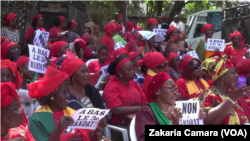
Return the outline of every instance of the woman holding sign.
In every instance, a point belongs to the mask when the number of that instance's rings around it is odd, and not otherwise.
[[[62,72],[54,68],[49,66],[43,78],[39,81],[32,83],[28,85],[29,93],[32,98],[38,98],[40,102],[43,106],[39,109],[30,117],[29,122],[29,130],[33,136],[37,141],[58,141],[58,140],[62,141],[73,140],[100,141],[102,137],[102,130],[105,125],[105,120],[101,120],[96,129],[90,133],[92,131],[85,129],[73,129],[67,130],[70,123],[73,122],[72,116],[76,111],[68,107],[68,100],[70,96],[67,91],[68,79],[68,75],[64,72]]]
[[[239,125],[243,123],[248,123],[250,118],[250,112],[249,107],[242,106],[242,104],[247,105],[244,101],[238,101],[248,93],[250,92],[250,87],[245,85],[237,89],[236,88],[238,79],[238,75],[235,68],[231,62],[225,54],[221,59],[211,58],[206,59],[201,65],[202,68],[206,70],[207,74],[211,77],[214,83],[211,89],[207,89],[202,92],[197,99],[199,100],[202,107],[207,112],[207,116],[205,120],[204,119],[204,124],[212,124],[216,125],[220,124],[225,125]]]

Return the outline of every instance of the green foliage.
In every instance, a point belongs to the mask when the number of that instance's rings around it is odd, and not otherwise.
[[[146,23],[137,23],[138,25],[142,27],[143,30],[147,30],[148,28]]]
[[[6,11],[1,11],[1,27],[5,26],[4,25],[4,21],[3,16],[4,18],[7,13]]]

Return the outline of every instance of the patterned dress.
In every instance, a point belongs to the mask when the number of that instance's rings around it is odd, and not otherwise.
[[[136,81],[136,83],[140,85],[142,87],[145,77],[144,79],[143,74],[141,74],[135,73],[135,76],[134,81]]]
[[[10,30],[6,27],[2,27],[1,30],[1,37],[5,37],[9,38],[12,42],[19,43],[20,41],[19,33],[18,30],[10,31],[12,30]]]
[[[31,134],[25,127],[21,125],[21,126],[14,128],[9,129],[8,133],[5,136],[1,137],[1,141],[35,141]]]

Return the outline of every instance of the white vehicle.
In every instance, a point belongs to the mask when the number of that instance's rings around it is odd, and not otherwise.
[[[221,39],[222,29],[222,9],[217,9],[215,10],[207,10],[196,13],[188,16],[187,20],[187,24],[188,28],[186,32],[185,39],[185,41],[195,49],[196,47],[197,42],[201,39],[204,39],[205,37],[205,36],[202,32],[202,28],[205,24],[209,23],[213,24],[215,28],[213,38]]]

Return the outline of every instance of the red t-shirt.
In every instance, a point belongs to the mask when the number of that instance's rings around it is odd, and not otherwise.
[[[134,38],[131,32],[127,31],[123,34],[122,38],[123,36],[123,39],[127,42],[135,40],[134,39]]]
[[[89,63],[88,68],[89,73],[96,73],[100,71],[101,71],[101,67],[105,66],[110,64],[111,63],[106,61],[104,64],[100,64],[98,60],[95,61],[93,61]]]
[[[63,130],[60,136],[60,141],[91,141],[90,139],[89,132],[91,132],[91,130],[83,129],[67,129]],[[55,126],[57,126],[57,125],[62,117],[64,116],[63,111],[59,111],[61,112],[53,112]]]
[[[49,34],[50,37],[51,35],[52,39],[58,39],[59,38],[58,34],[64,31],[62,30],[61,30],[54,26],[54,27],[50,29]]]
[[[90,48],[86,46],[84,52],[84,56],[83,61],[86,63],[90,58],[90,56],[94,53],[89,49]]]
[[[129,84],[130,85],[125,85],[120,82],[120,80],[116,79],[109,82],[108,82],[105,88],[103,93],[103,97],[105,100],[108,108],[111,109],[112,109],[119,106],[140,106],[145,104],[148,103],[148,102],[140,86],[134,81],[130,81]],[[119,116],[112,114],[110,124],[122,124],[123,118],[122,116]]]
[[[148,85],[150,82],[153,76],[147,74],[145,77],[142,87],[142,89],[148,101],[150,102],[152,102],[148,100],[150,100],[148,93],[148,90],[147,89]]]
[[[114,49],[115,43],[112,38],[111,36],[105,35],[101,38],[100,43],[107,46],[108,48],[108,54],[107,61],[110,62],[114,59],[111,58],[113,58],[112,56]]]
[[[228,55],[230,59],[234,56],[237,56],[242,57],[246,54],[247,50],[244,48],[243,48],[240,50],[236,50],[231,46],[227,46],[224,50],[224,54]]]
[[[32,26],[30,26],[27,30],[24,38],[27,39],[34,33],[32,32],[36,32],[34,31]],[[41,28],[37,27],[36,28],[37,31],[38,29],[42,31],[46,31],[46,29],[39,27]],[[29,44],[33,44],[33,40],[32,42]]]

